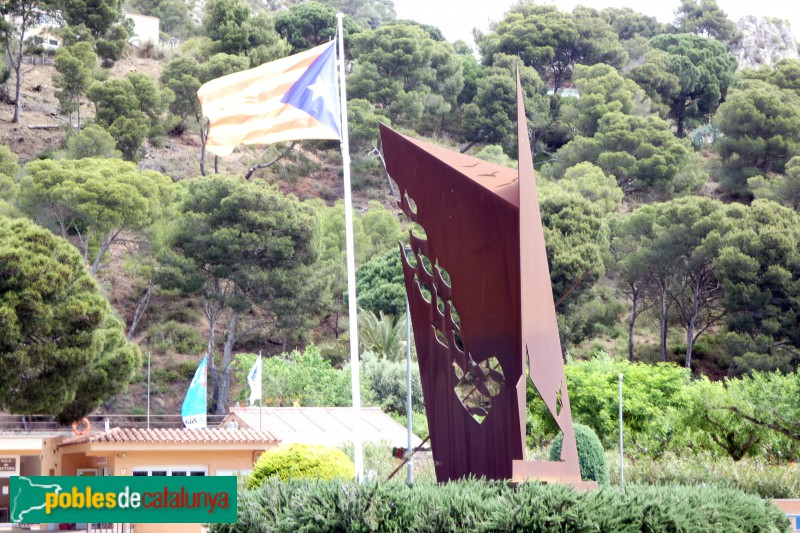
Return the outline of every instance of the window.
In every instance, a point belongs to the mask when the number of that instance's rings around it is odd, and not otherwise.
[[[174,466],[170,467],[164,466],[137,466],[132,469],[133,476],[206,476],[208,470],[206,466],[192,465],[190,466]]]

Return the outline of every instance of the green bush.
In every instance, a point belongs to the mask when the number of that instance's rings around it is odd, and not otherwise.
[[[352,479],[355,475],[355,468],[352,462],[341,450],[318,445],[309,445],[295,443],[277,447],[266,451],[260,456],[248,481],[248,488],[257,487],[269,478],[276,477],[284,481],[297,478],[321,479],[325,480],[336,479]]]
[[[580,493],[565,485],[528,483],[511,486],[504,482],[466,480],[440,485],[417,485],[410,487],[402,483],[343,483],[339,481],[292,480],[286,483],[274,478],[257,488],[239,492],[237,522],[233,524],[211,524],[210,532],[373,531],[466,531],[607,532],[630,531],[669,532],[753,531],[768,532],[787,531],[789,519],[771,503],[735,490],[715,487],[668,487],[628,486],[625,490],[610,486]]]
[[[574,424],[574,430],[579,460],[581,476],[582,480],[593,480],[602,485],[608,484],[609,478],[608,467],[605,458],[604,449],[597,436],[592,429],[581,424]],[[555,461],[560,460],[563,437],[560,433],[554,441],[550,450],[550,460]]]
[[[146,336],[144,340],[146,344],[156,351],[170,352],[186,354],[195,354],[204,350],[206,343],[202,336],[192,327],[175,321],[168,321],[161,324],[156,324],[148,328]]]
[[[162,385],[176,383],[182,383],[187,380],[179,373],[173,369],[163,368],[154,368],[151,373],[151,380],[153,384],[158,384]],[[189,380],[191,380],[190,376]]]
[[[367,380],[374,395],[374,399],[384,411],[392,413],[405,414],[407,410],[407,386],[406,361],[394,361],[384,357],[379,357],[375,353],[369,351],[362,353],[361,364],[363,379]],[[411,369],[412,381],[412,408],[419,412],[424,411],[424,403],[419,371],[419,365],[413,360]]]
[[[666,424],[665,419],[674,410],[684,410],[687,404],[684,392],[690,380],[690,373],[684,368],[666,362],[653,365],[641,363],[630,363],[626,360],[612,357],[601,352],[591,360],[570,362],[565,368],[573,419],[592,428],[606,447],[616,446],[618,438],[618,375],[623,372],[624,417],[626,438],[637,438],[641,435],[650,433]],[[555,437],[557,429],[547,409],[531,384],[529,385],[528,404],[532,426],[541,432],[542,440]]]
[[[377,314],[381,312],[397,316],[403,316],[406,310],[405,303],[406,294],[400,252],[398,248],[394,248],[381,253],[359,267],[356,276],[359,307]]]
[[[183,380],[190,381],[192,380],[196,371],[198,366],[198,362],[193,359],[191,360],[183,361],[177,365],[176,372]]]
[[[351,388],[351,377],[349,368],[341,369],[334,368],[322,355],[318,347],[309,344],[303,352],[295,350],[291,352],[264,358],[262,370],[263,382],[263,405],[268,406],[350,406],[352,401]],[[237,354],[234,364],[235,374],[239,383],[246,383],[246,377],[256,358],[256,354]],[[367,406],[372,400],[372,394],[367,380],[362,380],[361,385],[362,399]],[[247,391],[243,389],[240,397],[244,398]]]
[[[200,313],[188,305],[177,305],[166,310],[166,320],[179,322],[185,324],[189,324],[199,322],[202,318]]]
[[[735,489],[767,499],[788,498],[800,498],[800,467],[791,464],[781,465],[768,464],[764,461],[747,458],[735,461],[727,457],[716,457],[709,453],[705,453],[683,456],[667,453],[657,460],[643,457],[635,459],[626,456],[624,472],[626,483],[660,485],[706,486],[710,484],[721,487]],[[612,484],[619,484],[619,451],[609,451],[606,456],[609,467]]]

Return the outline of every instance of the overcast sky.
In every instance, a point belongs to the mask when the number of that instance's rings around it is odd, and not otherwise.
[[[410,19],[436,26],[440,28],[448,40],[453,41],[461,39],[472,45],[472,29],[476,27],[485,31],[490,21],[500,20],[512,4],[517,3],[513,0],[394,0],[395,8],[399,18]],[[734,22],[745,16],[750,15],[774,17],[789,20],[795,37],[800,36],[800,0],[717,0],[718,4]],[[673,22],[674,12],[680,4],[680,0],[670,0],[655,2],[645,2],[639,0],[556,0],[542,3],[552,3],[565,11],[570,11],[578,4],[602,10],[607,7],[629,7],[639,12],[654,16],[663,22]]]

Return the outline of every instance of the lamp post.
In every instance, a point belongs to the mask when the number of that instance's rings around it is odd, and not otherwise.
[[[409,458],[407,465],[407,482],[409,485],[413,484],[413,459],[409,457],[412,452],[412,394],[411,371],[411,329],[410,306],[408,296],[406,293],[406,328],[407,382],[407,449],[406,453]],[[404,246],[404,251],[406,258],[411,250],[409,245]]]

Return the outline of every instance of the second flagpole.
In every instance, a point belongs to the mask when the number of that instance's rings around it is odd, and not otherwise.
[[[352,403],[354,414],[354,462],[356,473],[356,477],[359,482],[364,480],[363,463],[363,451],[360,386],[360,378],[357,306],[355,279],[355,263],[350,166],[349,139],[346,95],[343,32],[343,13],[337,13],[338,29],[337,33],[339,56],[341,131],[341,148],[343,164],[344,196],[348,298],[350,341]]]

